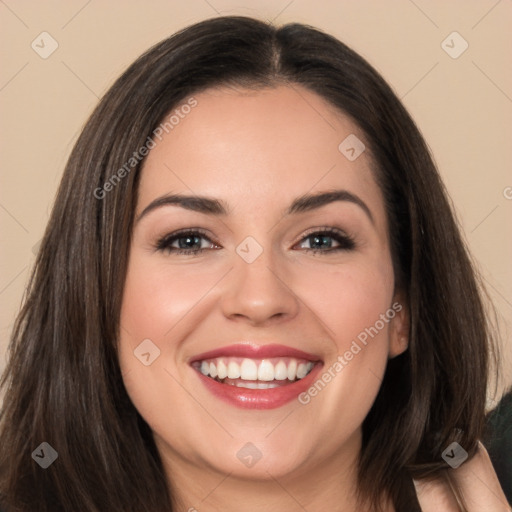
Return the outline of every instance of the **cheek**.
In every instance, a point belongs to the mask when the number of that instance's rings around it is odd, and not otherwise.
[[[140,413],[145,417],[166,418],[170,425],[176,420],[160,406],[172,397],[174,403],[184,397],[184,402],[190,401],[174,377],[180,381],[187,369],[182,363],[183,354],[181,348],[184,341],[197,328],[200,321],[205,318],[215,305],[215,286],[230,267],[217,264],[202,265],[185,264],[180,268],[175,265],[171,268],[163,258],[151,257],[139,250],[134,250],[131,254],[127,271],[120,317],[120,336],[118,345],[119,361],[126,389]],[[149,357],[139,357],[150,352]]]
[[[361,424],[368,412],[379,390],[388,359],[390,321],[395,315],[392,305],[394,284],[391,262],[383,258],[381,262],[354,264],[328,272],[304,272],[300,280],[300,297],[308,297],[308,305],[315,313],[329,338],[332,357],[325,361],[324,368],[318,379],[301,398],[301,403],[309,407],[315,417],[325,419],[325,424],[329,423],[328,418],[334,420],[333,411],[342,413],[344,426],[349,430]],[[341,428],[338,435],[344,435]]]
[[[218,272],[211,267],[197,266],[180,269],[175,267],[171,271],[165,263],[154,258],[141,257],[136,254],[130,260],[125,286],[121,314],[121,326],[134,339],[139,339],[149,338],[163,341],[177,324],[193,309],[199,307],[202,300],[215,285],[219,277]]]
[[[119,361],[126,390],[135,407],[155,432],[172,432],[173,442],[180,446],[189,446],[189,431],[184,427],[187,423],[183,418],[184,413],[192,414],[196,424],[214,431],[217,427],[211,416],[205,414],[180,383],[183,379],[183,365],[178,364],[180,342],[197,326],[193,320],[197,315],[201,316],[205,308],[211,308],[208,293],[219,279],[219,269],[199,267],[195,269],[172,270],[156,258],[150,258],[135,251],[131,255],[126,280],[120,318]],[[134,353],[141,353],[138,348],[143,340],[149,340],[157,346],[158,356],[153,359],[154,349],[149,344],[143,353],[150,352],[150,364],[146,366]],[[190,449],[189,457],[194,457],[194,450]]]
[[[342,353],[350,348],[351,342],[367,329],[375,325],[381,314],[385,314],[391,305],[394,287],[393,272],[391,262],[385,257],[380,261],[373,261],[369,259],[362,259],[332,268],[310,266],[301,270],[295,277],[296,287],[295,291],[314,313],[324,326],[327,335],[331,337],[339,353]],[[387,334],[388,322],[383,327],[379,321],[378,330]]]

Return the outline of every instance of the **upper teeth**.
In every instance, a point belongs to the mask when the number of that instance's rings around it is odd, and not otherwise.
[[[213,378],[224,379],[226,378],[233,379],[269,381],[276,380],[291,380],[302,379],[310,372],[314,365],[312,361],[299,360],[292,358],[276,358],[257,360],[247,358],[225,357],[221,357],[213,359],[204,360],[200,362],[199,368],[202,374]]]

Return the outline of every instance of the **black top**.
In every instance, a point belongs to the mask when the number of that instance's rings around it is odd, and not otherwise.
[[[413,480],[409,476],[404,476],[402,483],[400,497],[398,503],[395,503],[396,512],[422,512],[417,496],[417,495]]]
[[[487,449],[502,488],[508,501],[512,503],[512,391],[509,391],[502,399],[496,408],[489,413],[487,420],[487,425],[488,433],[482,442]]]

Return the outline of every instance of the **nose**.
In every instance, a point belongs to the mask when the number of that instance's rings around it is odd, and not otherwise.
[[[270,251],[265,250],[253,263],[248,263],[235,254],[235,260],[234,267],[224,285],[225,287],[221,296],[221,307],[225,316],[232,320],[244,321],[252,325],[262,325],[290,320],[296,316],[299,310],[299,300],[293,292],[293,284],[282,266],[276,268],[276,262]]]

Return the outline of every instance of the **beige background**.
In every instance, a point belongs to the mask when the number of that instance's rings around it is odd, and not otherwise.
[[[428,141],[454,203],[469,246],[486,281],[498,312],[504,347],[502,358],[507,369],[506,381],[512,384],[512,269],[512,176],[510,171],[512,160],[512,2],[508,0],[435,1],[417,0],[285,0],[237,1],[233,0],[141,1],[60,0],[46,1],[0,0],[0,48],[2,64],[0,74],[1,153],[0,223],[2,247],[0,265],[0,372],[4,367],[8,339],[34,260],[34,252],[45,228],[54,196],[68,155],[82,125],[100,97],[126,67],[148,47],[187,25],[220,14],[248,15],[283,23],[294,21],[306,23],[328,31],[358,51],[375,66],[403,100]],[[456,59],[449,56],[440,44],[455,30],[468,42],[469,48]],[[58,42],[58,49],[44,60],[30,46],[44,30]],[[458,50],[463,42],[449,37],[447,44]]]

